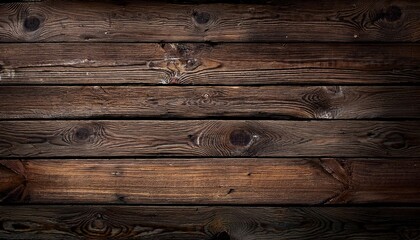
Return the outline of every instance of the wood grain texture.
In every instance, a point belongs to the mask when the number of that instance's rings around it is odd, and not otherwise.
[[[219,0],[107,1],[88,1],[43,0],[39,1],[2,1],[0,9],[0,239],[191,239],[214,240],[287,239],[387,239],[420,240],[420,120],[420,87],[420,2],[416,0],[358,0],[352,1],[260,0],[223,2]],[[408,206],[416,207],[370,207],[381,205]]]
[[[363,239],[406,240],[414,240],[420,238],[420,208],[359,208],[355,207],[347,208],[302,208],[250,207],[200,207],[162,206],[158,207],[148,206],[66,206],[0,206],[0,238],[7,239],[115,239],[208,240],[268,240],[277,239],[281,240],[320,239],[340,240],[344,239],[355,240]]]
[[[164,44],[150,43],[146,44],[96,43],[77,44],[71,43],[49,44],[0,44],[0,84],[121,84],[125,83],[154,85],[159,84],[243,85],[280,84],[386,84],[419,83],[420,75],[420,44],[340,44],[336,43],[302,44],[291,43],[287,44],[239,44],[171,43]]]
[[[113,121],[0,121],[0,157],[9,157],[100,156],[226,156],[314,156],[353,157],[407,157],[418,156],[420,151],[420,124],[416,121],[395,122],[391,121],[261,121],[246,120],[224,121],[219,120],[139,121],[130,120],[126,121],[119,120]]]
[[[413,203],[420,203],[420,160],[411,158],[403,159],[337,159],[333,158],[309,159],[244,158],[234,159],[148,159],[66,160],[43,159],[29,160],[0,160],[1,179],[10,179],[9,175],[15,175],[13,182],[1,181],[0,201],[15,203],[85,203],[155,204],[306,204]]]
[[[293,118],[314,119],[359,119],[382,118],[420,118],[420,87],[404,87],[316,86],[236,87],[193,87],[185,86],[179,87],[159,86],[147,87],[125,86],[121,87],[107,86],[28,86],[16,87],[2,86],[0,90],[0,119],[14,119],[37,118],[43,119],[86,118],[150,118],[154,117],[173,118],[218,118],[239,117],[289,119]]]
[[[208,4],[175,4],[159,1],[94,1],[47,1],[38,2],[8,3],[0,5],[0,41],[7,42],[17,41],[24,42],[53,42],[70,41],[74,42],[93,41],[144,42],[175,41],[209,41],[220,42],[277,41],[316,41],[339,42],[362,41],[397,41],[412,42],[420,40],[419,20],[420,4],[415,0],[400,1],[392,0],[379,0],[335,1],[323,0],[312,2],[301,0],[272,1],[268,4],[236,4],[230,3]]]

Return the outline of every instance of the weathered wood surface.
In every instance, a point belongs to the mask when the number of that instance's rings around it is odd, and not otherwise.
[[[161,1],[64,1],[46,1],[37,2],[7,3],[0,5],[0,42],[69,42],[98,41],[139,42],[184,41],[245,42],[254,41],[314,41],[343,42],[364,41],[411,42],[420,41],[419,18],[420,6],[418,0],[397,1],[375,0],[339,1],[321,0],[316,2],[301,0],[272,1],[268,4],[237,4],[227,3],[190,5],[192,4],[174,4]]]
[[[159,44],[155,43],[143,44],[96,43],[84,44],[39,44],[33,43],[29,44],[0,44],[0,84],[111,84],[130,83],[155,85],[160,84],[245,85],[278,84],[380,84],[420,83],[420,44],[397,45],[393,44],[335,44],[331,43],[315,44],[211,44],[199,43],[191,44],[183,43]]]
[[[0,206],[0,238],[5,239],[112,239],[135,239],[224,240],[228,239],[235,240],[245,239],[254,240],[268,240],[277,239],[281,240],[324,239],[338,240],[347,239],[351,240],[368,239],[399,240],[416,239],[420,238],[420,208],[377,208],[316,208],[236,207],[221,207],[145,206],[36,206]]]
[[[139,87],[133,86],[23,86],[19,87],[3,86],[0,90],[0,119],[14,119],[37,118],[43,119],[88,118],[175,118],[242,117],[288,119],[294,118],[313,119],[359,119],[382,118],[420,118],[420,87],[356,86],[296,86],[214,87],[184,86],[180,87],[168,86]]]
[[[270,121],[236,120],[227,121],[217,120],[184,120],[172,121],[158,120],[154,121],[146,120],[140,120],[76,121],[0,121],[0,157],[7,157],[102,156],[227,156],[311,156],[356,157],[407,157],[418,156],[420,151],[420,125],[418,121],[405,121],[401,122],[387,121],[362,121],[358,120],[338,121]]]
[[[151,159],[65,160],[42,159],[28,160],[0,160],[1,186],[0,201],[15,203],[99,203],[142,204],[270,204],[332,204],[355,203],[420,203],[420,160],[412,158],[384,159],[338,159],[330,158],[312,159],[286,159],[266,158],[214,159],[200,158],[198,159]]]

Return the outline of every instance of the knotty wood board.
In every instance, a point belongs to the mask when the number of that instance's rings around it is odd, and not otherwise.
[[[16,87],[2,86],[0,90],[0,119],[14,119],[37,118],[43,119],[84,118],[210,118],[244,117],[251,118],[277,118],[288,119],[292,118],[315,119],[353,119],[386,118],[420,118],[420,87],[354,86],[304,86],[224,87],[209,86],[205,87],[196,86],[192,87],[157,86],[147,87],[125,86],[28,86]]]
[[[419,237],[420,225],[420,208],[386,207],[360,208],[356,207],[346,208],[313,208],[245,207],[163,206],[63,206],[38,206],[0,206],[0,222],[4,223],[0,231],[0,238],[11,239],[78,239],[82,238],[143,239],[215,240],[220,239],[259,239],[263,240],[282,239],[294,240],[307,239],[355,240],[364,239],[382,239],[386,240],[405,239],[415,239]]]
[[[156,43],[140,44],[108,43],[92,43],[80,44],[68,43],[46,44],[11,44],[0,44],[0,84],[146,84],[150,85],[163,84],[237,85],[288,84],[360,84],[412,84],[419,83],[420,75],[420,44],[339,44],[333,43],[301,44],[292,43],[254,44],[238,44],[174,43],[160,44]]]
[[[233,239],[420,239],[420,158],[419,97],[418,85],[420,78],[420,2],[416,0],[308,1],[304,0],[242,1],[225,2],[216,0],[158,1],[88,1],[43,0],[0,3],[0,150],[0,239],[197,239],[210,240]]]
[[[235,120],[226,121],[218,120],[180,120],[176,121],[162,120],[141,120],[73,121],[0,121],[0,157],[11,157],[98,156],[106,157],[111,156],[269,156],[273,157],[298,156],[369,157],[407,157],[418,156],[420,149],[420,125],[418,121],[404,121],[400,122],[390,121],[273,121]]]
[[[15,203],[86,203],[153,204],[285,204],[332,204],[355,203],[416,203],[420,201],[420,160],[411,158],[383,159],[336,159],[332,158],[310,159],[295,158],[291,159],[263,158],[215,159],[200,158],[196,159],[125,159],[91,160],[73,159],[0,160],[0,187],[1,201]]]
[[[310,42],[315,41],[338,42],[371,41],[396,42],[414,42],[420,40],[420,31],[418,27],[420,23],[419,11],[420,5],[417,0],[400,1],[370,0],[359,0],[350,2],[343,0],[333,2],[329,0],[312,1],[296,0],[274,1],[251,4],[220,3],[216,4],[174,4],[161,1],[101,1],[46,1],[36,2],[8,3],[0,4],[0,41],[5,42],[118,42],[200,41],[227,42],[242,42],[275,41],[290,42],[297,41]]]

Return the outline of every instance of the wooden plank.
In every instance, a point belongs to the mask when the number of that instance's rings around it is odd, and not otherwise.
[[[420,159],[337,159],[333,158],[309,159],[242,158],[238,159],[199,159],[136,159],[80,160],[76,159],[56,160],[51,159],[21,160],[0,160],[1,177],[0,194],[0,201],[15,203],[112,203],[135,204],[300,204],[387,203],[418,203],[420,199]]]
[[[291,208],[269,207],[239,207],[166,206],[43,206],[0,206],[0,220],[3,226],[0,230],[0,238],[7,239],[87,239],[95,238],[118,239],[159,239],[163,240],[172,239],[188,240],[255,239],[267,240],[278,239],[328,239],[335,240],[382,239],[386,240],[405,239],[418,239],[420,230],[420,209],[416,207],[387,207],[359,208],[355,207],[347,208],[313,208],[295,207]]]
[[[142,120],[73,121],[0,121],[0,157],[44,157],[67,156],[75,157],[88,156],[104,157],[113,156],[269,156],[273,157],[284,156],[303,156],[360,157],[409,157],[418,156],[420,152],[420,125],[418,121],[405,121],[401,122],[383,121],[279,121],[230,120],[232,121],[210,120],[148,121]]]
[[[397,1],[375,0],[337,1],[321,0],[314,2],[299,0],[274,1],[250,4],[221,3],[217,4],[176,4],[159,1],[84,1],[48,0],[34,3],[23,2],[17,3],[7,3],[0,5],[0,42],[60,42],[64,41],[79,42],[87,41],[96,42],[114,41],[123,42],[193,41],[236,42],[259,41],[316,41],[339,42],[359,41],[414,42],[420,40],[419,23],[420,4],[417,0]]]
[[[419,83],[420,75],[420,44],[397,45],[393,44],[292,44],[202,44],[198,43],[144,44],[113,44],[105,43],[75,44],[71,43],[49,44],[0,44],[0,84],[120,84],[124,83],[137,84],[191,84],[224,85],[279,84],[384,84]]]
[[[404,87],[316,86],[305,86],[224,87],[174,87],[164,86],[160,87],[110,86],[26,86],[16,87],[2,86],[0,90],[0,119],[14,119],[37,118],[43,119],[84,118],[149,118],[154,117],[177,118],[242,117],[288,119],[292,118],[315,119],[354,119],[387,118],[420,118],[420,87]]]

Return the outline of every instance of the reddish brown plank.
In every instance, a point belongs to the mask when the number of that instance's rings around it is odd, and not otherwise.
[[[28,42],[56,42],[67,41],[72,42],[91,41],[146,42],[169,41],[210,41],[221,42],[276,41],[318,41],[337,42],[360,41],[397,41],[412,42],[420,40],[419,21],[420,6],[418,0],[394,1],[359,0],[350,2],[343,0],[333,2],[328,0],[311,1],[297,0],[273,1],[250,4],[223,3],[215,4],[175,4],[162,1],[73,1],[52,1],[46,0],[38,2],[5,3],[0,6],[0,41],[7,42],[15,41]]]
[[[385,240],[406,239],[417,239],[420,235],[420,208],[388,208],[363,208],[358,207],[344,208],[331,207],[327,208],[313,208],[247,207],[213,207],[193,206],[189,207],[171,206],[66,206],[0,206],[0,221],[3,226],[0,230],[0,238],[11,239],[76,239],[87,238],[138,239],[184,240],[235,239],[259,239],[263,240],[282,239],[325,239],[338,240],[381,239]]]
[[[0,157],[17,157],[92,156],[104,157],[113,156],[268,156],[276,157],[281,156],[312,156],[355,157],[409,157],[418,156],[420,151],[420,124],[416,121],[405,121],[401,122],[387,121],[296,121],[210,120],[147,121],[143,120],[113,120],[108,121],[0,121]]]
[[[71,43],[49,44],[0,44],[0,84],[109,84],[130,83],[155,85],[156,84],[191,84],[224,85],[287,84],[384,84],[419,83],[420,45],[416,44],[397,45],[393,44],[286,44],[189,44],[185,43],[157,44],[113,44],[105,43],[75,44]]]
[[[2,86],[0,90],[0,119],[14,119],[37,118],[48,119],[61,118],[117,118],[121,117],[136,118],[162,117],[169,118],[245,117],[262,118],[292,118],[315,119],[358,119],[381,118],[420,118],[420,88],[414,87],[393,87],[317,86],[233,87],[188,87],[168,87],[104,86],[26,86],[16,87]]]
[[[332,204],[355,203],[418,203],[420,199],[420,161],[416,159],[343,159],[326,158],[316,159],[278,159],[274,158],[240,159],[153,159],[65,160],[0,160],[1,177],[1,201],[17,203],[105,203],[154,204],[208,204],[212,203],[223,204]],[[13,175],[14,182],[6,182],[12,178],[8,175]]]

